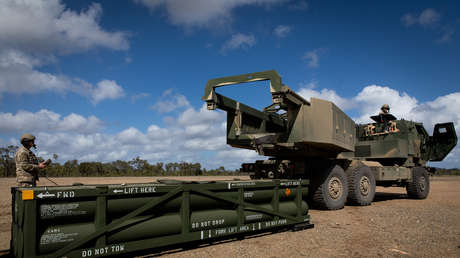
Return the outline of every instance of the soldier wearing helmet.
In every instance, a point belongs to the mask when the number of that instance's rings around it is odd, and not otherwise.
[[[390,108],[388,104],[384,104],[381,106],[381,110],[379,114],[380,120],[380,122],[385,124],[384,128],[384,132],[388,132],[389,128],[389,121],[386,115],[388,114],[389,115]]]
[[[390,108],[388,104],[383,104],[381,108],[380,114],[389,114]]]
[[[47,166],[46,161],[39,163],[37,158],[31,150],[32,147],[36,148],[35,142],[35,137],[31,134],[26,133],[20,137],[20,141],[22,145],[18,150],[15,155],[16,167],[16,174],[18,186],[23,187],[32,187],[36,186],[36,181],[38,181],[38,175],[39,169],[43,169]]]

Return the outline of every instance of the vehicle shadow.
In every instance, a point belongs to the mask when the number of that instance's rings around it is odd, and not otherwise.
[[[408,195],[407,194],[397,193],[378,192],[377,192],[376,191],[375,196],[373,202],[378,202],[391,200],[400,199],[409,199]]]

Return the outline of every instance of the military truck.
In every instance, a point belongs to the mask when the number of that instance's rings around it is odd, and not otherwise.
[[[422,123],[399,119],[390,114],[384,114],[371,117],[375,122],[367,124],[357,124],[332,102],[312,97],[309,102],[283,84],[280,77],[276,71],[267,71],[213,79],[207,82],[202,100],[206,101],[208,110],[220,109],[227,112],[227,143],[233,147],[254,150],[260,154],[270,158],[252,163],[243,163],[241,171],[248,172],[252,179],[273,178],[286,178],[290,179],[303,178],[310,179],[310,201],[316,207],[330,210],[343,208],[346,202],[353,205],[370,205],[374,198],[376,186],[397,186],[406,188],[409,197],[422,200],[428,196],[430,188],[430,173],[434,170],[426,165],[428,161],[442,161],[458,142],[453,122],[436,124],[432,136],[429,136]],[[266,80],[270,82],[270,92],[272,96],[272,104],[259,110],[217,93],[216,89],[223,86]]]

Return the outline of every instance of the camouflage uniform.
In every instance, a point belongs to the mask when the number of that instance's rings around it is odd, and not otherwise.
[[[381,122],[380,120],[380,122],[385,124],[384,128],[384,132],[388,132],[389,128],[389,122],[385,116],[383,115],[390,114],[389,112],[390,108],[388,104],[383,104],[381,108],[381,111],[379,113]]]
[[[18,186],[23,187],[31,187],[35,186],[38,179],[39,163],[37,158],[32,151],[23,146],[18,149],[15,156],[16,166],[16,174]]]

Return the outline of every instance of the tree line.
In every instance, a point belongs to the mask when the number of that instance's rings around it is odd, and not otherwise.
[[[69,160],[62,164],[55,162],[59,156],[53,153],[53,162],[41,173],[51,177],[82,177],[99,176],[97,177],[112,176],[196,176],[219,175],[245,175],[236,170],[227,170],[222,166],[216,169],[208,169],[202,168],[200,163],[177,162],[169,163],[165,163],[159,162],[155,164],[151,164],[146,160],[137,157],[129,161],[119,160],[105,163],[99,162],[80,162],[77,160]],[[16,175],[15,158],[14,160],[15,153],[18,147],[11,145],[7,147],[0,147],[0,176],[5,177],[13,177]],[[460,176],[460,169],[455,168],[449,169],[437,168],[434,175],[456,175]],[[43,161],[43,158],[38,157],[39,161]]]
[[[50,177],[86,177],[95,176],[99,177],[116,176],[196,176],[219,175],[240,175],[239,170],[227,170],[222,166],[216,169],[203,169],[200,163],[177,162],[165,163],[159,162],[155,164],[151,164],[146,160],[137,157],[129,161],[118,160],[104,163],[100,162],[80,162],[77,160],[69,160],[62,164],[56,162],[58,155],[53,154],[53,161],[45,170],[40,172]],[[18,146],[11,145],[6,147],[0,147],[0,176],[7,177],[12,177],[16,176],[15,155]],[[44,160],[42,157],[37,157],[40,162]]]
[[[451,175],[460,176],[460,169],[453,168],[451,169],[437,168],[434,174],[437,175],[443,176],[447,176]]]

